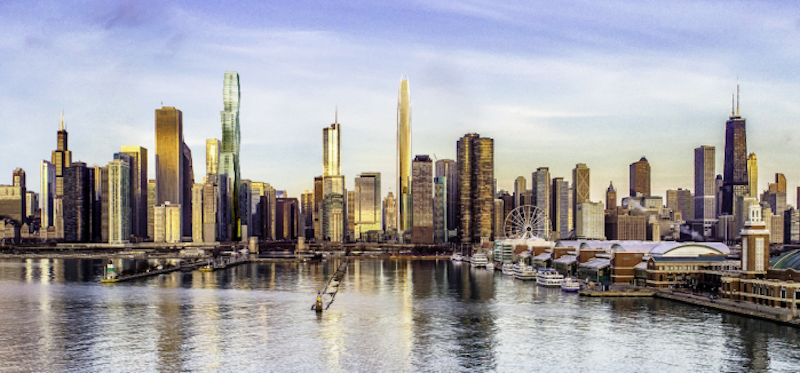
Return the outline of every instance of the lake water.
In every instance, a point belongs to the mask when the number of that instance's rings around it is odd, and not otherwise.
[[[449,260],[419,260],[368,259],[351,262],[334,303],[321,316],[310,310],[316,294],[339,265],[338,259],[315,264],[289,263],[252,263],[212,273],[179,272],[110,285],[99,284],[103,260],[0,260],[0,371],[95,372],[148,372],[221,371],[250,372],[398,372],[421,371],[446,372],[502,371],[507,372],[795,372],[800,370],[800,333],[794,328],[660,299],[592,299],[545,288]]]

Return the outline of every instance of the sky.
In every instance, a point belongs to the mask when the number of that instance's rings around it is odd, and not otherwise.
[[[3,140],[0,162],[0,184],[10,184],[15,167],[25,169],[29,190],[39,191],[39,163],[54,151],[60,114],[64,111],[73,161],[105,166],[122,145],[138,145],[150,149],[150,179],[154,174],[154,111],[163,105],[179,108],[184,114],[184,138],[192,150],[196,182],[205,174],[205,139],[221,137],[222,84],[225,70],[240,73],[241,178],[265,182],[293,197],[313,188],[314,177],[322,174],[322,128],[332,124],[336,107],[342,132],[341,168],[349,190],[361,172],[381,172],[383,194],[395,189],[397,94],[402,75],[409,76],[412,111],[412,153],[455,159],[457,139],[469,132],[494,139],[497,188],[512,191],[514,178],[522,175],[529,181],[537,167],[548,167],[552,176],[571,180],[571,170],[580,162],[590,167],[591,200],[602,201],[610,181],[622,197],[628,189],[629,164],[646,156],[652,168],[652,194],[666,196],[666,189],[694,189],[693,149],[701,145],[716,146],[716,172],[722,174],[725,122],[731,114],[731,95],[740,81],[740,114],[747,119],[747,151],[757,153],[760,190],[765,190],[777,171],[786,175],[789,192],[786,200],[794,205],[800,178],[800,69],[800,3],[785,1],[504,1],[329,1],[255,2],[69,1],[36,2],[0,0],[0,136]]]

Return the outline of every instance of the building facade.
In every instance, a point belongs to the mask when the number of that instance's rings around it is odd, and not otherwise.
[[[433,207],[433,163],[428,155],[417,155],[412,163],[412,243],[427,244],[432,244],[434,240]]]
[[[459,213],[458,218],[458,236],[461,243],[469,243],[480,242],[482,238],[491,239],[493,235],[494,179],[494,144],[492,138],[482,138],[477,134],[467,134],[457,142],[458,190]]]
[[[651,194],[651,169],[649,163],[645,157],[642,157],[639,161],[632,163],[629,168],[630,174],[629,173],[630,196],[634,197],[638,195],[649,197]]]
[[[402,232],[411,230],[412,226],[412,211],[411,180],[412,166],[411,151],[412,147],[411,128],[411,115],[410,92],[409,83],[407,77],[403,77],[400,83],[398,95],[397,122],[397,194],[397,215],[398,231]]]

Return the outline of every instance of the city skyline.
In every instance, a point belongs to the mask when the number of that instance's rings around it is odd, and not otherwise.
[[[295,197],[312,188],[311,179],[320,173],[318,140],[297,133],[315,133],[329,121],[330,107],[338,105],[346,130],[342,145],[342,174],[347,175],[346,188],[352,191],[355,175],[368,171],[382,172],[382,192],[395,191],[396,80],[406,74],[414,83],[414,126],[412,155],[427,154],[438,159],[455,159],[455,141],[466,133],[479,133],[496,141],[495,171],[499,189],[513,191],[513,180],[547,166],[552,176],[570,179],[570,171],[579,162],[591,168],[591,200],[600,201],[609,180],[620,190],[627,190],[628,165],[645,155],[652,167],[652,194],[666,197],[666,189],[693,189],[693,150],[703,144],[724,150],[724,127],[737,74],[741,79],[741,116],[748,121],[748,151],[759,155],[759,191],[764,191],[775,172],[787,175],[787,201],[793,201],[800,174],[790,167],[799,160],[791,151],[799,140],[792,130],[800,112],[799,84],[791,70],[799,26],[789,15],[795,4],[730,6],[706,3],[689,11],[681,3],[666,11],[635,4],[619,7],[615,26],[596,19],[562,36],[554,35],[565,28],[542,18],[545,14],[561,21],[611,12],[609,3],[601,3],[577,14],[564,9],[512,4],[501,7],[399,4],[394,8],[307,9],[307,15],[281,8],[268,18],[276,23],[261,28],[251,16],[232,30],[232,20],[240,11],[227,11],[214,23],[210,4],[190,7],[98,3],[71,8],[58,4],[25,10],[14,4],[6,4],[1,27],[10,38],[2,46],[9,69],[4,69],[3,104],[4,138],[13,139],[7,151],[20,155],[0,160],[0,170],[26,169],[29,189],[38,191],[40,161],[49,159],[60,110],[65,110],[73,160],[100,166],[107,164],[123,144],[155,149],[152,112],[162,106],[173,106],[185,113],[185,136],[197,162],[201,162],[206,139],[219,137],[219,77],[225,70],[239,71],[244,107],[241,113],[241,178],[266,181]],[[408,27],[391,20],[391,12],[420,12],[412,24],[422,29],[405,36],[393,32]],[[386,20],[388,24],[369,37],[359,36],[358,19]],[[315,20],[339,12],[351,12],[347,22],[313,24]],[[448,20],[439,36],[422,42],[413,37],[432,33],[431,26]],[[241,37],[223,46],[222,37],[210,35],[224,29]],[[23,123],[33,136],[10,132],[11,123]],[[172,22],[156,23],[147,17],[164,10]],[[744,19],[751,27],[740,29],[727,25],[727,19]],[[359,62],[348,57],[368,50],[377,51]],[[92,8],[97,17],[69,17]],[[290,26],[272,19],[292,13]],[[480,31],[494,28],[500,33],[474,38]],[[717,154],[715,174],[722,174],[722,155]],[[648,28],[634,18],[639,15],[655,23]],[[338,63],[324,62],[331,56],[347,57]],[[222,49],[230,52],[223,59],[211,56]],[[87,60],[102,62],[104,67],[84,66]],[[383,46],[388,40],[405,58]],[[202,168],[195,166],[195,180],[202,180]],[[103,48],[121,43],[133,49]],[[585,33],[593,27],[598,31],[595,39]],[[598,157],[596,141],[604,145]],[[256,7],[253,16],[267,11]],[[533,23],[522,19],[533,14]],[[149,174],[155,175],[151,158]]]

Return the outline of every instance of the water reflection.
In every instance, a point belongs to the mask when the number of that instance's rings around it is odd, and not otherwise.
[[[329,310],[319,316],[309,310],[315,294],[342,263],[335,259],[319,263],[252,263],[210,273],[172,273],[111,285],[100,285],[104,260],[41,260],[0,260],[0,358],[8,371],[207,371],[525,371],[794,371],[800,363],[800,336],[795,328],[658,299],[589,299],[505,277],[498,273],[444,260],[358,260],[351,262],[337,298]],[[119,268],[153,267],[158,262],[119,262]]]

